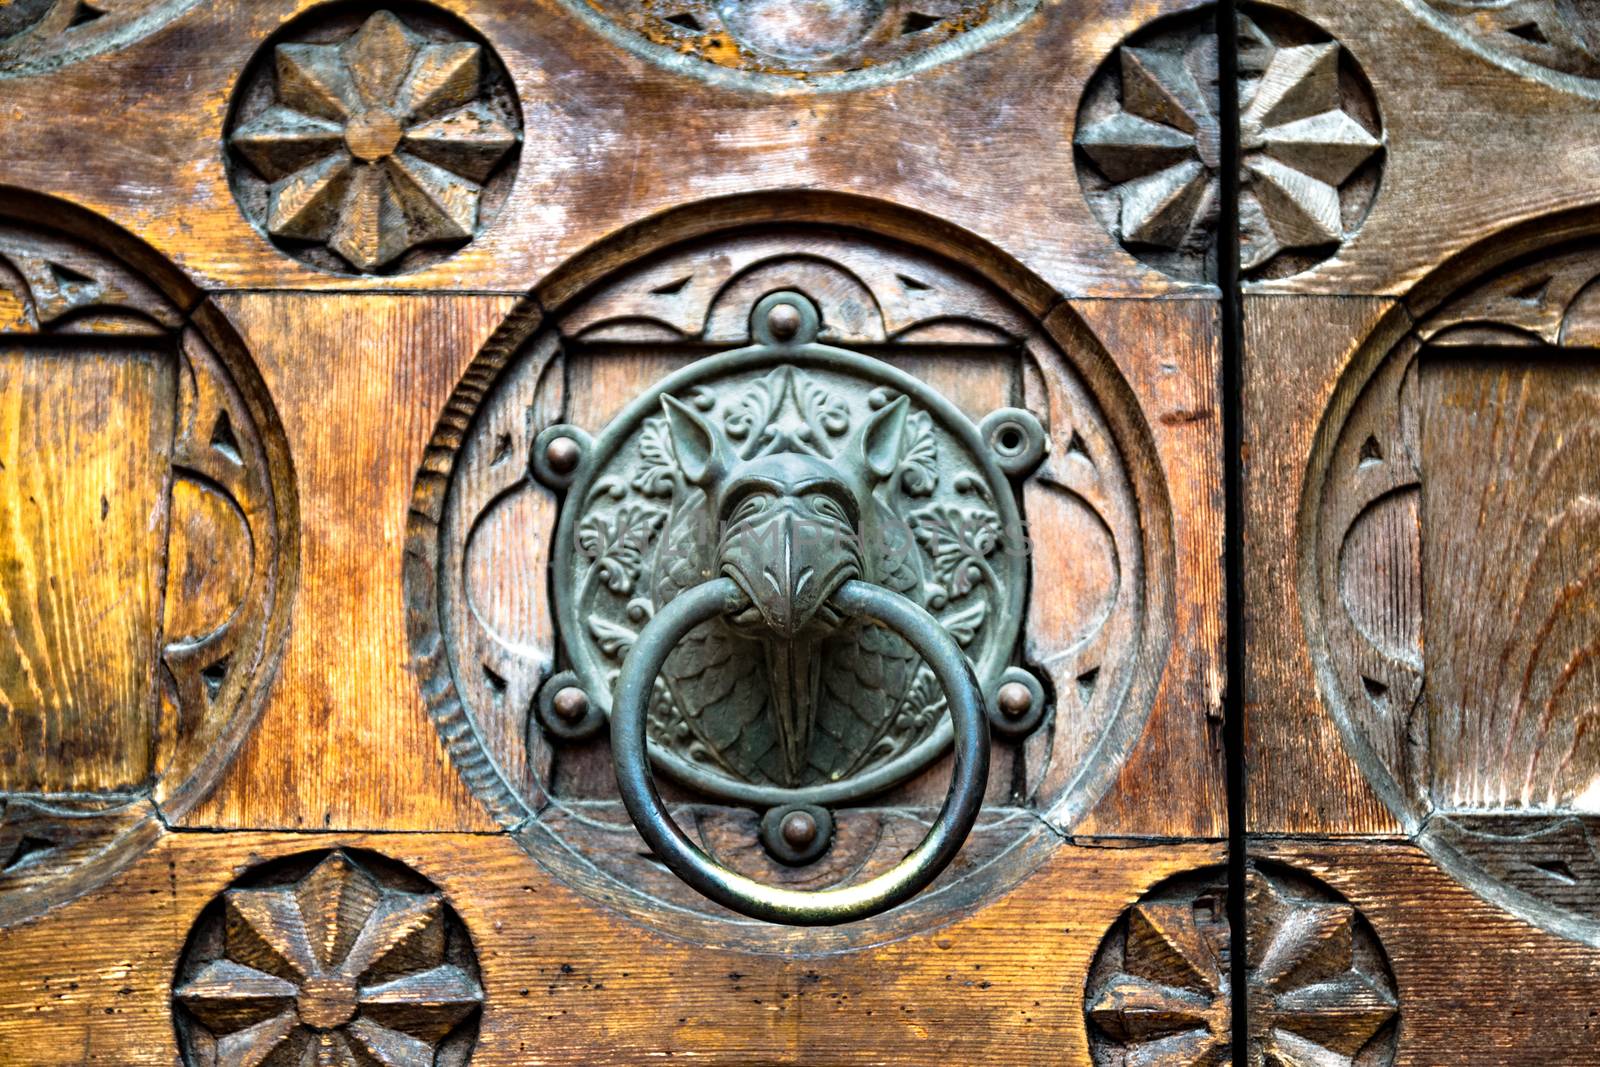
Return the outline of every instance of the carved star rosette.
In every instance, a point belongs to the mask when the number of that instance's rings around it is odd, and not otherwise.
[[[339,849],[276,860],[246,874],[204,910],[194,927],[173,983],[174,1019],[186,1066],[251,1065],[297,1067],[309,1064],[402,1064],[461,1067],[472,1057],[483,999],[474,949],[460,919],[436,888],[409,869],[374,853]]]
[[[520,142],[521,119],[508,76],[490,47],[452,17],[426,9],[408,10],[405,18],[382,9],[353,24],[350,16],[325,19],[314,9],[270,41],[243,79],[227,132],[231,185],[246,216],[281,250],[321,269],[369,274],[414,270],[447,256],[472,240],[488,224],[509,191]]]
[[[1280,277],[1299,272],[1332,254],[1362,223],[1376,195],[1384,139],[1370,88],[1346,50],[1306,21],[1247,4],[1238,17],[1240,117],[1240,267],[1247,277]],[[1156,23],[1120,46],[1091,81],[1080,108],[1075,135],[1079,179],[1097,217],[1131,254],[1165,272],[1191,281],[1215,281],[1223,147],[1214,16],[1210,11]]]
[[[1253,1067],[1383,1067],[1393,1061],[1399,1012],[1394,981],[1376,934],[1352,905],[1310,878],[1276,864],[1251,863],[1245,885],[1249,1045],[1244,1062]],[[1181,876],[1158,886],[1125,912],[1104,939],[1091,969],[1084,1005],[1094,1063],[1099,1067],[1217,1067],[1233,1062],[1232,958],[1226,874],[1219,869]]]

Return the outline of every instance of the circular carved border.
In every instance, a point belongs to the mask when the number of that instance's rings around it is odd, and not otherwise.
[[[909,0],[831,0],[803,5],[788,0],[720,0],[560,0],[571,14],[617,45],[672,71],[733,88],[781,93],[857,90],[883,84],[968,55],[1010,34],[1038,10],[1040,0],[943,0],[921,5]]]
[[[1495,359],[1514,366],[1518,352],[1593,347],[1600,331],[1594,308],[1595,279],[1600,278],[1600,217],[1587,210],[1534,221],[1479,243],[1419,283],[1407,307],[1397,307],[1360,343],[1337,384],[1313,444],[1298,517],[1299,595],[1308,647],[1323,697],[1358,765],[1379,797],[1442,868],[1477,894],[1528,921],[1571,939],[1600,945],[1600,915],[1593,910],[1593,887],[1600,883],[1600,816],[1568,801],[1479,805],[1469,798],[1440,803],[1430,747],[1431,699],[1425,649],[1423,608],[1425,450],[1419,422],[1422,359],[1448,367],[1491,351]]]
[[[1050,307],[1054,300],[1037,280],[957,228],[880,202],[841,196],[802,195],[777,201],[756,195],[682,209],[622,234],[554,274],[539,293],[551,314],[527,300],[489,340],[447,406],[414,493],[405,583],[414,659],[431,713],[469,786],[538,861],[571,885],[639,920],[702,943],[784,948],[787,934],[712,909],[665,872],[646,863],[622,878],[587,854],[589,839],[638,866],[638,838],[612,794],[568,805],[542,776],[548,751],[544,729],[524,727],[545,674],[559,668],[542,584],[514,610],[522,630],[496,648],[451,623],[475,609],[458,587],[469,562],[463,541],[486,505],[511,501],[527,476],[522,456],[544,426],[567,421],[565,376],[545,373],[566,345],[599,345],[636,353],[664,341],[736,348],[746,341],[747,317],[706,316],[705,303],[730,293],[793,288],[796,278],[772,273],[775,261],[817,286],[836,254],[896,292],[888,323],[870,295],[826,307],[823,341],[880,353],[902,340],[997,344],[1028,354],[1018,371],[1051,435],[1050,453],[1023,505],[1029,521],[1067,522],[1062,508],[1105,470],[1110,482],[1093,497],[1130,540],[1117,546],[1117,608],[1086,639],[1051,619],[1049,603],[1031,600],[1024,631],[1030,659],[1043,641],[1055,700],[1075,700],[1068,730],[1056,714],[1022,743],[1003,742],[1038,771],[1025,796],[985,811],[967,851],[940,883],[902,909],[862,924],[810,934],[812,948],[841,951],[923,928],[1008,887],[1037,867],[1109,786],[1144,724],[1170,641],[1172,549],[1170,507],[1147,425],[1114,363],[1082,324],[1059,309],[1044,327],[1025,307]],[[756,876],[803,888],[808,874],[768,859],[758,844],[760,813],[720,808],[677,793],[666,799],[713,853]],[[926,828],[915,783],[872,829],[857,829],[842,811],[837,840],[865,853],[832,879],[872,873],[858,864],[914,844]],[[1052,569],[1074,558],[1057,537],[1041,554]],[[985,323],[978,307],[994,299],[1011,308],[999,323]],[[594,780],[609,782],[603,747],[583,765]],[[542,572],[549,534],[538,533],[537,554],[518,566]],[[555,499],[542,489],[539,525],[555,526]],[[456,500],[462,477],[470,479],[472,505]],[[1106,671],[1072,672],[1090,657]],[[926,789],[944,790],[937,764]],[[990,777],[1002,799],[1008,774]],[[915,269],[896,268],[899,255],[914,257]],[[969,284],[996,297],[962,296]],[[593,387],[576,383],[577,396],[593,397]],[[497,534],[493,544],[530,542]],[[654,318],[637,313],[641,297]]]
[[[232,325],[171,266],[149,249],[82,210],[34,194],[0,188],[0,337],[10,338],[24,359],[31,343],[55,355],[117,347],[172,366],[170,433],[158,442],[168,473],[159,506],[165,534],[152,584],[164,580],[149,697],[153,754],[150,773],[137,783],[99,791],[82,786],[0,792],[0,926],[28,917],[102,884],[155,843],[164,822],[181,818],[212,790],[255,722],[287,632],[288,610],[298,566],[298,516],[286,438],[256,368]],[[223,555],[235,565],[220,575],[214,565]],[[102,499],[101,521],[114,505]]]

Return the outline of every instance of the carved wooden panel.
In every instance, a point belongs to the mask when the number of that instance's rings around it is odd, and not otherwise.
[[[283,497],[281,445],[274,449],[270,408],[253,392],[243,350],[214,312],[191,308],[192,294],[179,290],[169,296],[87,241],[22,220],[39,205],[16,197],[4,202],[0,233],[0,518],[7,532],[7,557],[0,577],[0,798],[0,919],[14,917],[94,883],[149,844],[157,815],[180,816],[212,785],[251,720],[281,619],[278,606],[292,572],[292,500]]]
[[[436,439],[436,459],[419,482],[416,509],[440,514],[438,532],[415,546],[430,564],[410,572],[414,642],[436,720],[473,788],[502,823],[518,825],[529,850],[581,886],[646,918],[719,940],[729,936],[672,876],[646,860],[616,797],[607,740],[551,719],[553,690],[584,685],[598,707],[650,604],[642,573],[656,555],[694,540],[666,532],[650,456],[670,457],[664,427],[644,423],[638,470],[600,481],[583,509],[594,551],[572,556],[582,610],[556,605],[572,633],[559,636],[544,589],[524,576],[544,572],[559,537],[588,544],[576,518],[557,524],[557,499],[537,478],[551,425],[597,434],[641,388],[702,355],[745,342],[755,297],[790,288],[817,302],[828,342],[865,350],[917,375],[975,424],[991,412],[1021,402],[1045,423],[1051,455],[1022,493],[1022,520],[1048,533],[1030,560],[991,541],[976,555],[959,553],[962,516],[982,504],[945,416],[914,410],[898,462],[909,517],[905,548],[926,578],[918,590],[994,672],[1012,661],[1004,616],[1027,597],[1022,662],[1046,680],[1044,725],[1015,741],[996,738],[987,812],[942,893],[891,921],[926,922],[970,894],[991,893],[1049,852],[1032,812],[1066,828],[1083,817],[1110,782],[1153,697],[1138,668],[1161,657],[1160,589],[1170,578],[1144,561],[1164,557],[1162,490],[1146,481],[1145,444],[1116,437],[1095,397],[1083,353],[1064,348],[1001,293],[960,268],[904,245],[825,229],[786,228],[710,239],[645,257],[557,312],[553,328],[519,317],[486,348]],[[824,778],[851,792],[797,791],[793,798],[835,804],[832,849],[816,862],[790,866],[761,850],[756,812],[714,803],[757,786],[673,791],[703,846],[739,871],[791,885],[815,888],[885,870],[920,838],[948,774],[940,716],[924,713],[896,767],[891,745],[880,774],[846,765]],[[685,392],[740,434],[741,396],[772,401],[746,428],[765,433],[785,420],[838,418],[840,432],[869,412],[871,387],[832,379],[833,369],[790,373],[776,394],[758,374],[720,400],[708,387]],[[1008,568],[1014,601],[982,572]],[[831,413],[804,415],[804,404],[832,402]],[[984,874],[963,889],[964,871]]]

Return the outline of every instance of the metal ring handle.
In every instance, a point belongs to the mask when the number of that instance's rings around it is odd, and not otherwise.
[[[976,821],[986,788],[989,764],[988,727],[980,685],[954,638],[925,610],[894,591],[856,579],[845,583],[833,597],[833,604],[850,616],[875,620],[901,635],[930,667],[944,692],[954,724],[954,768],[949,792],[937,819],[920,844],[892,870],[858,885],[815,891],[802,891],[769,886],[726,869],[691,842],[667,813],[653,781],[647,756],[646,713],[654,682],[672,648],[697,625],[743,606],[744,596],[734,581],[724,576],[696,586],[672,600],[643,628],[623,665],[611,718],[614,769],[622,799],[641,836],[669,869],[702,894],[735,911],[760,920],[798,926],[834,925],[866,918],[900,904],[927,886],[953,859]]]

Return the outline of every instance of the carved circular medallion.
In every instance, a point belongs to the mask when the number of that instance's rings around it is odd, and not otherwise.
[[[368,274],[402,273],[437,262],[463,247],[490,224],[508,194],[517,166],[522,120],[510,78],[490,46],[457,18],[432,7],[406,7],[404,17],[383,9],[335,7],[313,9],[282,28],[266,43],[241,80],[227,123],[228,171],[233,192],[247,218],[280,250],[319,269]]]
[[[152,254],[142,252],[157,282],[102,249],[101,239],[126,249],[128,238],[108,236],[104,224],[54,203],[10,193],[0,200],[0,518],[7,530],[0,569],[0,763],[0,925],[24,917],[97,885],[148,847],[160,832],[160,818],[178,819],[211,789],[247,732],[287,621],[285,602],[294,577],[294,502],[282,432],[246,351],[226,321]]]
[[[1350,1067],[1386,1067],[1394,1061],[1400,1010],[1395,982],[1376,932],[1353,906],[1318,881],[1276,863],[1252,862],[1245,878],[1249,1049],[1243,1061],[1252,1064],[1323,1064]],[[1095,1067],[1142,1063],[1220,1065],[1232,1062],[1232,957],[1226,870],[1215,868],[1172,878],[1151,890],[1108,931],[1090,969],[1085,998],[1085,1015]]]
[[[432,884],[402,865],[369,851],[339,849],[290,856],[252,869],[212,902],[196,920],[173,980],[174,1020],[185,1064],[411,1063],[459,1067],[469,1062],[476,1042],[484,995],[471,939],[456,912]]]
[[[821,225],[716,233],[646,253],[618,270],[613,251],[596,278],[545,318],[515,316],[486,347],[452,402],[418,486],[408,582],[414,654],[432,712],[470,786],[544,864],[581,889],[682,936],[715,943],[761,937],[648,860],[617,794],[605,721],[623,655],[656,610],[680,591],[723,574],[745,579],[749,611],[706,624],[668,658],[646,730],[674,820],[719,863],[758,880],[804,890],[865,880],[892,868],[925,834],[948,787],[950,728],[941,693],[900,638],[832,615],[827,584],[847,574],[887,586],[933,614],[978,665],[994,724],[988,805],[954,866],[924,895],[883,917],[813,935],[813,944],[843,946],[925,924],[1012,884],[1061,840],[1044,826],[1072,827],[1109,785],[1153,698],[1153,664],[1165,657],[1171,522],[1148,438],[1087,331],[1068,332],[1068,347],[971,270],[894,241]],[[763,551],[780,543],[803,547],[812,569],[775,567]]]
[[[1012,31],[1038,7],[1038,0],[665,0],[563,0],[568,9],[624,47],[673,69],[719,80],[733,78],[740,86],[786,91],[801,89],[851,89],[886,81],[962,56]]]
[[[1385,139],[1371,87],[1344,47],[1301,17],[1258,4],[1242,4],[1238,17],[1241,166],[1240,210],[1241,270],[1246,278],[1282,278],[1302,271],[1333,254],[1363,223],[1377,195]],[[1216,281],[1222,154],[1215,10],[1209,7],[1158,21],[1134,34],[1108,58],[1086,88],[1078,113],[1075,137],[1079,181],[1095,214],[1130,254],[1169,274],[1192,281]]]
[[[1593,697],[1600,674],[1594,639],[1600,628],[1595,546],[1600,543],[1600,482],[1593,462],[1600,425],[1600,371],[1591,354],[1600,336],[1600,258],[1593,235],[1572,243],[1573,227],[1563,220],[1512,236],[1439,273],[1414,321],[1393,316],[1370,337],[1349,366],[1319,436],[1302,516],[1301,598],[1309,644],[1325,697],[1363,771],[1403,824],[1448,871],[1486,898],[1560,934],[1600,945],[1600,758]]]

